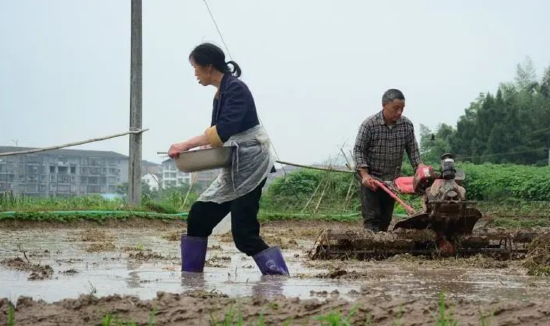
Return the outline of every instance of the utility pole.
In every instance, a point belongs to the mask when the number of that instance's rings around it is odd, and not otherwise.
[[[141,130],[142,126],[142,0],[131,0],[131,56],[130,119],[130,131]],[[128,204],[133,207],[139,207],[141,204],[141,172],[142,150],[142,133],[130,134],[129,141]]]

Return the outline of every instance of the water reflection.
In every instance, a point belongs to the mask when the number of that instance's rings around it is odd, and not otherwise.
[[[284,276],[262,276],[260,280],[253,285],[252,290],[252,295],[259,297],[268,297],[270,298],[284,295],[284,286],[288,281],[288,277]]]
[[[181,285],[183,289],[183,291],[195,290],[202,291],[206,291],[206,285],[205,274],[203,273],[181,272]]]

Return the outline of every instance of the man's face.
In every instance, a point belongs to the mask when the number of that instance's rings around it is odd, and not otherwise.
[[[391,123],[395,123],[396,122],[401,118],[405,105],[405,100],[395,99],[394,100],[383,105],[384,116],[387,121]]]

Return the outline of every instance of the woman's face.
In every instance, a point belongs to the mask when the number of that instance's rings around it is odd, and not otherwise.
[[[211,65],[207,66],[202,66],[198,64],[191,57],[190,62],[191,64],[194,68],[195,76],[200,84],[204,86],[206,86],[211,85],[212,71],[213,67]]]

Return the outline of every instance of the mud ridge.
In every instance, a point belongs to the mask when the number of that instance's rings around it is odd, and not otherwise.
[[[318,298],[303,300],[283,297],[268,299],[259,297],[237,298],[230,298],[214,293],[195,291],[181,294],[158,293],[154,300],[140,300],[136,297],[115,295],[99,298],[86,294],[76,299],[66,299],[50,304],[27,297],[21,297],[16,301],[15,316],[16,324],[37,326],[56,325],[98,325],[106,314],[111,314],[121,320],[130,321],[146,325],[153,310],[155,314],[155,325],[212,325],[212,319],[223,320],[230,309],[235,312],[235,316],[240,314],[246,323],[256,323],[262,315],[265,325],[279,325],[291,320],[291,325],[309,325],[315,321],[317,317],[331,313],[340,312],[345,316],[354,311],[350,320],[353,325],[361,325],[370,320],[371,324],[385,326],[393,325],[397,322],[403,326],[435,324],[434,315],[438,313],[439,303],[433,300],[378,298],[370,298],[364,297],[352,302],[336,297],[338,293],[315,293],[320,297],[327,297],[326,299]],[[528,302],[510,301],[504,303],[498,302],[481,306],[462,300],[446,302],[446,309],[452,313],[452,318],[459,321],[463,325],[478,325],[483,317],[493,325],[542,325],[550,323],[550,301],[538,300]],[[0,301],[0,324],[5,324],[9,302],[6,298]]]

